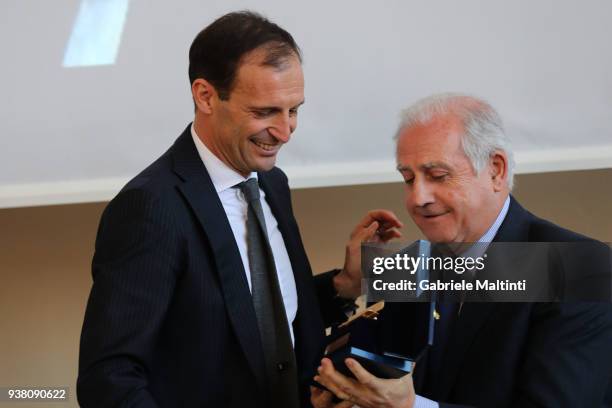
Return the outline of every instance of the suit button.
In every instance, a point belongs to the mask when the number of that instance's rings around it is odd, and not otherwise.
[[[279,362],[277,365],[278,371],[283,371],[287,369],[288,367],[288,362]]]

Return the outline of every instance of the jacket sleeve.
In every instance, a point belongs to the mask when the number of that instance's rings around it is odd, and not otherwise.
[[[602,407],[602,401],[612,374],[612,354],[609,350],[612,339],[612,305],[603,303],[577,303],[541,303],[534,308],[529,340],[525,347],[524,358],[517,374],[516,390],[511,401],[499,401],[500,406],[516,408],[556,407]],[[440,402],[440,408],[467,408],[467,405]]]
[[[93,284],[87,306],[81,335],[77,392],[79,404],[83,407],[108,407],[112,406],[157,407],[156,402],[147,389],[148,383],[147,375],[151,366],[153,351],[174,289],[179,267],[178,263],[179,243],[172,211],[162,205],[159,199],[149,192],[142,189],[134,189],[121,192],[107,207],[100,222],[92,266]]]
[[[356,306],[353,299],[343,299],[338,296],[333,284],[333,278],[340,270],[333,270],[328,272],[322,273],[314,276],[315,288],[325,328],[332,325],[344,322],[355,310]]]
[[[557,407],[600,406],[612,373],[612,354],[609,350],[612,339],[612,305],[608,303],[576,303],[563,303],[541,304],[534,308],[530,339],[526,347],[525,358],[519,373],[516,397],[512,407],[531,407],[552,406]]]

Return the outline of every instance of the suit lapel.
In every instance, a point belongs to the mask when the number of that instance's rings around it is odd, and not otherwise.
[[[318,307],[318,302],[314,288],[312,273],[300,236],[298,227],[293,216],[290,199],[285,180],[275,171],[258,174],[261,187],[266,195],[266,199],[277,222],[290,260],[296,287],[298,308],[296,317],[293,323],[295,339],[295,351],[298,367],[298,373],[303,390],[307,390],[323,352],[324,336],[323,322]]]
[[[457,319],[454,329],[450,335],[453,340],[449,343],[444,355],[442,376],[437,385],[437,390],[436,394],[440,400],[445,400],[452,389],[462,364],[465,360],[466,353],[479,331],[498,306],[498,303],[464,303],[461,309],[461,312]]]
[[[225,301],[225,305],[231,324],[241,346],[258,383],[263,390],[265,369],[260,338],[254,309],[240,254],[226,215],[209,175],[198,154],[192,139],[189,126],[175,143],[173,153],[175,171],[185,182],[177,187],[191,207],[204,230],[213,251],[215,263]]]
[[[487,320],[492,317],[500,304],[491,302],[465,302],[462,307],[454,329],[451,335],[453,339],[449,344],[443,360],[444,373],[437,386],[437,397],[442,400],[446,399],[451,391],[466,355],[470,346]],[[521,242],[528,241],[529,213],[521,207],[511,195],[510,207],[507,214],[495,237],[493,242]]]
[[[299,232],[292,228],[291,221],[289,215],[291,214],[290,203],[284,202],[284,195],[279,192],[269,173],[258,173],[261,188],[264,190],[266,199],[276,220],[288,253],[293,272],[298,300],[298,313],[293,325],[296,336],[296,349],[299,343],[299,338],[296,328],[296,324],[301,312],[307,307],[308,301],[304,299],[307,293],[308,283],[304,280],[313,278],[308,267],[308,261],[299,249],[300,245],[295,241],[299,236]]]
[[[299,253],[296,249],[295,237],[297,236],[297,232],[292,230],[288,214],[290,213],[287,203],[281,203],[282,194],[276,191],[274,184],[271,179],[269,174],[265,173],[258,173],[260,184],[266,195],[266,200],[269,205],[276,220],[288,253],[293,271],[296,284],[296,288],[298,295],[298,305],[302,286],[301,278],[303,274],[301,270],[305,264],[303,260],[299,258]]]

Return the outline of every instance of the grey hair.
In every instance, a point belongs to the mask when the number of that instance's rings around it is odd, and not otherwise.
[[[394,138],[397,142],[402,131],[413,126],[424,125],[439,116],[453,115],[462,121],[465,131],[461,139],[463,150],[470,161],[475,172],[478,173],[484,168],[495,151],[504,151],[508,159],[507,184],[510,190],[513,188],[515,163],[509,139],[505,132],[501,118],[495,109],[486,101],[469,95],[450,93],[445,93],[429,96],[418,101],[403,111],[400,116],[400,123]]]

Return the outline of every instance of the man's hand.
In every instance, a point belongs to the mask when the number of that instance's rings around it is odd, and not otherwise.
[[[376,242],[374,243],[386,242],[392,239],[401,237],[401,233],[397,230],[403,226],[403,225],[394,213],[390,211],[381,209],[377,210],[371,210],[367,214],[351,233],[350,238],[346,246],[345,262],[343,270],[334,277],[334,285],[337,292],[342,298],[355,298],[361,295],[361,244],[364,242]]]
[[[349,408],[353,407],[353,403],[349,401],[343,401],[337,404],[333,404],[333,395],[329,392],[316,387],[310,386],[311,394],[311,403],[314,408]]]
[[[416,397],[413,384],[412,375],[408,374],[398,379],[381,379],[370,374],[356,361],[350,358],[344,360],[347,366],[355,376],[357,380],[345,376],[334,369],[332,362],[324,357],[318,370],[318,374],[314,379],[332,392],[339,398],[363,408],[412,408]],[[315,405],[316,408],[330,407],[333,405]],[[330,400],[329,396],[324,396]]]

